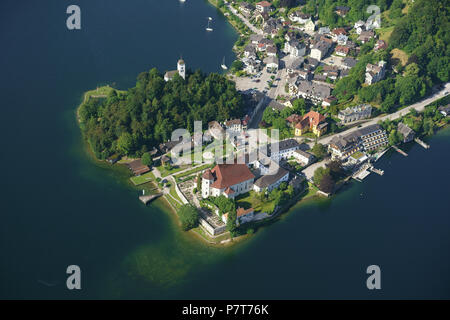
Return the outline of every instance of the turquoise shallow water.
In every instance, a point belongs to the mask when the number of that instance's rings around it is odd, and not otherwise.
[[[447,202],[450,150],[450,129],[430,139],[431,149],[425,150],[417,145],[408,146],[409,158],[404,158],[396,153],[388,154],[376,165],[385,171],[383,178],[372,174],[363,184],[355,183],[330,200],[310,202],[293,208],[277,222],[258,231],[251,239],[231,248],[222,249],[212,248],[179,231],[172,213],[166,211],[159,200],[146,208],[137,201],[137,192],[128,186],[123,174],[96,165],[85,152],[74,115],[83,91],[108,82],[122,89],[132,86],[138,73],[156,66],[161,70],[172,69],[181,54],[191,69],[200,68],[208,72],[218,72],[224,54],[229,62],[234,57],[231,48],[238,35],[207,1],[188,1],[183,5],[176,1],[133,1],[133,6],[124,1],[78,1],[82,11],[82,30],[75,32],[65,29],[65,9],[71,2],[54,0],[44,4],[31,1],[2,1],[0,5],[0,58],[1,115],[1,155],[0,248],[2,255],[0,266],[0,298],[255,298],[450,298],[450,215]],[[382,290],[374,293],[365,288],[365,268],[372,263],[380,265],[382,272]],[[74,293],[65,289],[65,268],[71,264],[80,265],[82,272],[82,290]],[[207,16],[214,18],[214,32],[210,34],[204,31]]]

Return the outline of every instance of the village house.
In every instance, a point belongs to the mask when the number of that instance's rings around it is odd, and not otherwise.
[[[246,2],[242,2],[239,7],[240,11],[246,16],[249,17],[255,8],[253,5]]]
[[[438,108],[438,110],[442,115],[446,117],[449,116],[450,116],[450,104],[446,105],[448,106],[442,106]]]
[[[284,46],[284,53],[291,55],[291,57],[301,57],[305,55],[306,53],[306,47],[304,43],[299,41],[295,39],[292,40],[288,41],[287,41]]]
[[[348,13],[350,10],[350,8],[346,6],[336,6],[335,9],[335,13],[342,17],[345,17]]]
[[[386,42],[382,40],[378,40],[375,44],[374,47],[374,51],[377,51],[382,50],[387,48],[387,46]]]
[[[340,56],[345,57],[349,54],[350,49],[349,48],[345,46],[340,46],[340,45],[336,47],[335,50],[336,55]]]
[[[308,32],[313,32],[315,29],[315,24],[312,20],[308,20],[304,25],[304,30]]]
[[[254,217],[254,208],[244,209],[242,207],[238,207],[236,211],[236,216],[237,216],[236,220],[236,224],[238,225],[252,221]],[[224,213],[221,218],[224,223],[227,223],[228,219],[228,213]]]
[[[304,24],[311,19],[311,15],[303,13],[300,11],[298,10],[293,12],[287,17],[293,22],[297,22],[301,24]]]
[[[299,162],[304,166],[306,166],[314,162],[315,158],[311,153],[299,149],[294,152],[294,156],[298,162]]]
[[[325,117],[321,114],[317,112],[313,111],[309,111],[309,112],[305,114],[299,122],[295,124],[295,135],[300,136],[308,131],[312,131],[315,135],[319,137],[325,133],[327,129],[328,124],[325,120]]]
[[[298,142],[294,139],[285,139],[287,140],[283,140],[269,144],[267,150],[267,155],[272,161],[276,161],[279,162],[279,161],[284,159],[285,160],[290,158],[294,156],[294,151],[299,149],[300,146]],[[261,150],[261,154],[262,152],[264,154],[265,151]]]
[[[367,119],[371,116],[372,106],[368,104],[363,104],[353,107],[349,107],[345,109],[340,111],[338,114],[338,119],[340,119],[342,124],[343,123],[345,124],[349,123],[363,119]]]
[[[330,96],[331,92],[331,88],[329,86],[325,85],[317,84],[310,81],[300,81],[297,87],[296,92],[297,90],[297,95],[302,96],[303,98],[311,100],[312,102],[316,104],[322,101],[326,98]]]
[[[330,34],[330,28],[328,27],[320,27],[318,31],[319,35],[326,35]]]
[[[286,66],[287,73],[290,74],[297,70],[300,70],[301,66],[303,65],[304,59],[303,57],[294,57],[296,58],[292,58],[287,61]]]
[[[346,70],[348,70],[352,68],[357,64],[358,60],[355,59],[350,57],[345,57],[341,62],[341,67]]]
[[[370,85],[383,79],[385,75],[385,68],[386,62],[384,61],[379,61],[378,65],[374,65],[369,63],[366,65],[365,82],[366,84]]]
[[[277,48],[273,46],[271,46],[267,48],[266,51],[267,55],[270,56],[276,57],[277,55]]]
[[[399,124],[398,122],[398,128],[397,126],[398,131],[403,137],[403,142],[406,143],[411,141],[414,140],[415,136],[415,132],[408,126],[407,125],[400,122]]]
[[[257,45],[263,38],[263,36],[258,34],[254,34],[250,35],[250,41],[253,45]]]
[[[226,121],[225,124],[225,128],[228,130],[236,132],[241,132],[242,130],[242,124],[240,119],[231,119],[233,120]]]
[[[312,47],[310,55],[311,57],[320,61],[327,55],[331,47],[331,45],[327,42],[322,40],[318,42]]]
[[[346,37],[347,33],[346,30],[343,28],[336,28],[332,30],[332,38],[334,42],[337,42],[338,38],[338,36],[343,35],[345,35]]]
[[[279,62],[277,57],[275,56],[268,56],[264,61],[265,65],[266,63],[266,68],[269,69],[275,70],[278,69],[279,65]]]
[[[365,22],[361,20],[357,21],[354,25],[354,28],[357,34],[360,35],[362,31],[365,31]]]
[[[289,172],[281,167],[278,166],[278,170],[275,174],[271,174],[263,175],[254,182],[254,185],[253,190],[257,192],[261,192],[265,190],[267,190],[267,192],[271,192],[274,189],[278,187],[283,182],[287,182],[289,178]]]
[[[371,31],[362,31],[357,39],[359,41],[364,44],[365,43],[369,41],[373,38],[375,37],[375,36],[374,32],[370,30]]]
[[[322,103],[322,106],[325,108],[331,106],[333,103],[337,101],[337,98],[333,96],[328,96],[330,97],[325,98]]]
[[[251,58],[256,59],[257,55],[256,54],[256,50],[254,46],[250,44],[244,48],[244,57],[249,58]]]
[[[260,12],[261,13],[267,13],[271,11],[271,3],[270,3],[267,1],[263,1],[256,3],[256,10]]]
[[[212,170],[208,169],[202,174],[202,197],[207,198],[210,196],[216,197],[223,195],[228,198],[234,199],[238,195],[248,192],[252,189],[255,176],[253,174],[249,169],[246,164],[217,164]]]

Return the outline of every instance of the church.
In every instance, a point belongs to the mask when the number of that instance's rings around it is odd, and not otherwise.
[[[167,71],[164,76],[164,79],[166,82],[172,80],[174,76],[174,75],[178,73],[184,80],[185,78],[185,63],[183,59],[179,59],[177,63],[177,70]]]

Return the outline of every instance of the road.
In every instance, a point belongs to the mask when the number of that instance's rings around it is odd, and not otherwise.
[[[247,19],[235,9],[227,2],[224,2],[230,11],[235,15],[254,33],[262,35],[263,33],[263,31],[259,29],[258,29],[247,20],[249,19]]]
[[[359,127],[354,127],[343,132],[318,139],[318,142],[324,144],[328,144],[331,139],[336,136],[350,133],[357,130],[371,125],[376,124],[380,121],[391,120],[391,121],[399,118],[405,115],[412,109],[414,109],[419,112],[423,112],[426,106],[443,97],[446,95],[445,93],[450,91],[450,82],[445,84],[443,89],[433,94],[429,97],[423,100],[411,105],[396,112],[388,115],[380,116],[374,118],[364,123]]]

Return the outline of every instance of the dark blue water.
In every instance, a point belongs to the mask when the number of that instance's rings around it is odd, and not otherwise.
[[[238,35],[207,1],[189,0],[183,5],[176,0],[120,1],[7,1],[0,2],[0,57],[1,127],[0,248],[2,255],[0,266],[0,298],[291,298],[450,298],[450,214],[447,203],[450,155],[450,130],[444,130],[430,140],[431,149],[425,150],[417,145],[411,145],[408,159],[396,153],[387,155],[376,164],[386,172],[383,178],[372,174],[363,184],[355,183],[330,200],[312,201],[294,208],[279,221],[258,231],[251,239],[231,248],[221,249],[206,246],[191,235],[180,232],[176,220],[160,200],[146,208],[137,201],[137,192],[126,183],[127,173],[99,166],[87,154],[76,123],[74,113],[84,91],[106,83],[125,89],[132,86],[138,73],[156,66],[162,71],[175,68],[176,61],[182,54],[189,68],[217,72],[224,54],[230,62],[233,57],[231,48]],[[65,268],[71,264],[80,265],[82,272],[82,290],[76,293],[65,289]],[[79,4],[82,12],[82,31],[70,31],[65,28],[66,9],[69,4]],[[382,291],[367,291],[365,269],[372,264],[380,265],[382,274]],[[214,17],[213,34],[204,31],[207,16]]]

